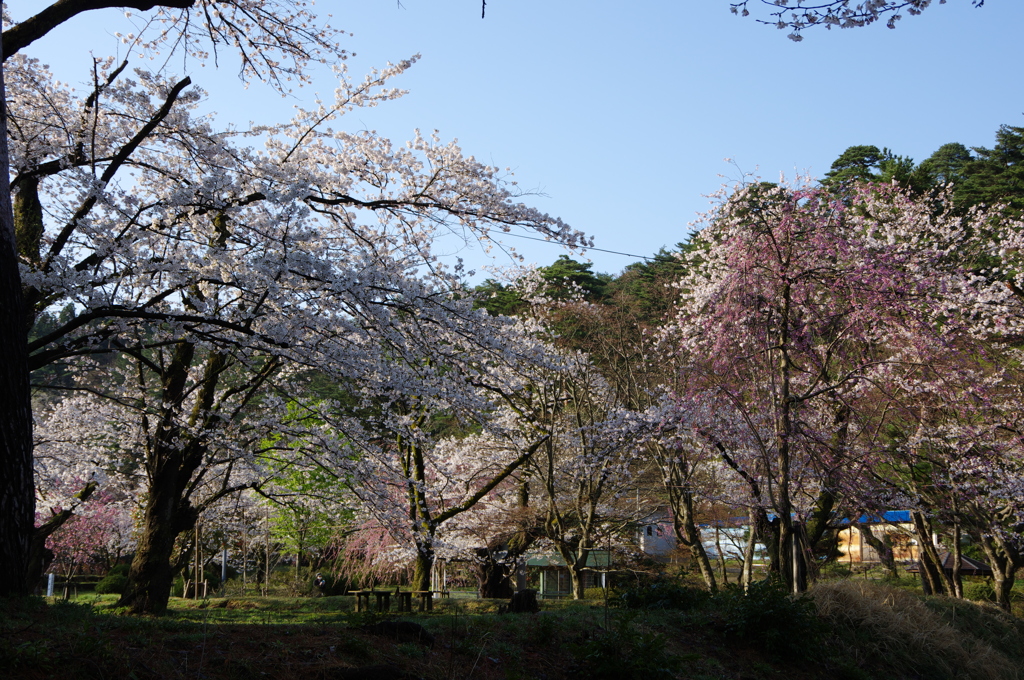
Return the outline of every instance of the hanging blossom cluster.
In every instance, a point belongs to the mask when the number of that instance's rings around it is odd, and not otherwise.
[[[792,29],[788,37],[796,42],[802,40],[801,30],[813,26],[848,28],[863,27],[885,18],[888,29],[894,29],[904,10],[910,16],[919,15],[932,4],[932,0],[761,0],[754,0],[756,4],[762,4],[772,8],[769,12],[770,19],[756,19],[761,23],[773,25],[780,29]],[[745,17],[751,13],[748,7],[750,0],[729,3],[731,12]],[[984,6],[984,0],[971,0],[975,7]],[[938,4],[945,4],[946,0],[939,0]]]
[[[472,337],[488,355],[505,354],[502,342],[471,330],[481,315],[448,292],[460,282],[429,249],[434,238],[449,229],[487,241],[491,230],[530,229],[557,240],[583,245],[583,237],[562,223],[515,202],[516,194],[496,170],[463,156],[456,145],[418,136],[403,149],[371,134],[334,133],[321,128],[346,109],[389,99],[397,94],[379,86],[410,64],[396,66],[355,87],[343,84],[332,107],[302,113],[289,125],[258,131],[270,139],[261,153],[230,142],[249,133],[214,132],[206,121],[189,115],[201,95],[186,85],[140,73],[137,80],[124,79],[120,67],[105,64],[100,73],[107,81],[85,100],[76,99],[33,61],[16,58],[11,69],[14,186],[17,197],[42,191],[47,208],[44,230],[27,246],[23,276],[37,304],[71,302],[78,312],[70,322],[32,344],[33,365],[91,351],[99,338],[128,337],[144,323],[155,346],[159,335],[227,345],[245,354],[267,348],[306,365],[326,366],[350,377],[381,376],[373,348],[389,346],[391,351],[417,353],[429,344],[401,335],[429,331],[438,335],[428,342],[442,365],[455,358],[461,341]]]

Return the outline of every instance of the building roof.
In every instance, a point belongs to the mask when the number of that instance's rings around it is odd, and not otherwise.
[[[961,555],[960,575],[969,576],[981,576],[992,575],[993,571],[987,564]],[[954,557],[951,552],[942,552],[939,555],[943,570],[948,574],[952,574],[954,563]],[[910,573],[920,573],[920,562],[915,562],[906,570]]]
[[[878,524],[889,523],[898,524],[911,522],[910,514],[910,510],[890,510],[877,515],[863,514],[857,518],[856,523],[861,524]],[[840,525],[847,525],[852,522],[848,517],[840,520]]]
[[[555,553],[534,556],[527,560],[527,567],[567,567],[566,563],[561,556]],[[607,568],[610,564],[610,555],[608,550],[603,549],[595,550],[590,551],[587,558],[586,567],[591,568]]]

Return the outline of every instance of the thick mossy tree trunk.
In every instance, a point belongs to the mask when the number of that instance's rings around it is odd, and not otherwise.
[[[427,541],[423,541],[417,540],[417,552],[414,564],[414,570],[412,580],[412,590],[425,591],[431,590],[431,575],[433,566],[435,559],[435,554],[431,544]]]
[[[193,526],[198,513],[190,508],[184,508],[171,480],[166,475],[162,478],[166,485],[151,490],[146,504],[142,533],[130,568],[128,584],[119,604],[134,613],[160,614],[166,610],[173,581],[171,558],[178,535]]]
[[[227,479],[216,492],[205,498],[201,507],[194,506],[190,500],[197,472],[204,463],[215,435],[231,418],[221,416],[215,406],[218,387],[229,362],[224,354],[212,351],[198,359],[194,344],[183,342],[176,345],[170,360],[163,369],[158,390],[157,422],[151,427],[148,415],[143,417],[143,427],[150,434],[146,444],[146,463],[148,484],[142,531],[129,572],[126,589],[118,603],[134,613],[161,613],[166,610],[173,578],[172,557],[177,537],[195,526],[200,510],[224,496],[238,491],[247,485],[229,486]],[[244,395],[235,409],[241,409],[248,403],[279,364],[272,359],[257,373],[249,377],[244,389],[234,388]],[[202,373],[197,385],[189,385],[189,376],[196,360],[201,361]],[[183,417],[182,406],[188,394],[194,394],[195,401],[190,414]]]
[[[191,343],[178,343],[171,360],[162,375],[160,389],[161,403],[159,422],[150,430],[147,417],[143,425],[152,433],[147,444],[146,460],[148,481],[148,490],[141,534],[129,572],[126,589],[118,603],[134,613],[161,613],[166,610],[173,578],[170,561],[178,534],[192,527],[197,515],[184,498],[185,490],[202,456],[201,442],[183,442],[179,410],[185,397],[189,370],[195,358],[195,346]],[[197,409],[211,406],[216,377],[213,385],[205,386],[206,404],[196,404]]]

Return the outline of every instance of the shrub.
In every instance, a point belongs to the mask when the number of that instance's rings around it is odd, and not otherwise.
[[[681,665],[679,659],[667,652],[665,637],[654,633],[634,630],[630,625],[630,619],[622,620],[613,630],[600,631],[591,639],[579,645],[576,650],[582,676],[594,680],[671,680]]]
[[[963,584],[963,588],[964,598],[968,600],[977,601],[996,602],[996,596],[994,587],[991,583],[987,582],[967,582]]]
[[[808,597],[790,595],[778,580],[770,579],[752,583],[746,591],[735,585],[728,586],[717,594],[712,599],[721,618],[721,629],[727,636],[741,639],[758,647],[763,651],[779,656],[806,658],[815,650],[822,635],[822,626],[816,614],[814,602]]]
[[[589,600],[604,600],[606,595],[605,588],[599,587],[592,587],[584,589],[584,599]],[[615,598],[616,594],[613,589],[609,589],[607,594],[609,599]]]
[[[129,573],[130,569],[130,565],[126,563],[118,563],[112,567],[106,576],[119,575],[127,577]]]
[[[113,571],[97,583],[95,587],[95,592],[99,594],[123,594],[127,583],[127,574],[115,573]]]
[[[661,609],[686,610],[701,607],[709,601],[710,595],[702,589],[683,586],[673,583],[662,581],[636,587],[625,591],[618,597],[618,601],[622,606],[632,609]]]

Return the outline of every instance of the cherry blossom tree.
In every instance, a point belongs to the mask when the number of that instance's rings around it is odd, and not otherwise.
[[[262,425],[246,422],[266,388],[290,366],[313,366],[353,382],[385,369],[394,386],[418,380],[423,368],[407,358],[428,356],[448,371],[445,350],[457,336],[489,353],[502,343],[473,328],[474,317],[458,298],[460,268],[449,271],[429,249],[434,236],[449,229],[487,241],[489,230],[531,229],[561,241],[579,241],[580,236],[558,221],[518,204],[515,185],[500,171],[463,156],[457,145],[418,135],[403,149],[370,134],[339,133],[327,127],[343,112],[398,96],[383,83],[412,64],[404,61],[353,85],[343,76],[334,102],[320,102],[287,125],[234,133],[217,131],[190,113],[201,96],[186,79],[171,81],[145,72],[126,78],[127,63],[97,63],[93,90],[82,99],[56,83],[37,63],[19,55],[6,64],[18,83],[10,110],[18,109],[17,156],[13,161],[24,285],[35,314],[54,304],[74,303],[74,317],[31,344],[32,367],[116,351],[132,365],[115,383],[89,386],[128,403],[143,418],[149,490],[144,530],[123,601],[137,611],[159,611],[165,605],[170,576],[165,565],[175,536],[192,523],[198,508],[187,500],[207,474],[207,462],[220,460],[230,431],[240,442],[255,441]],[[235,143],[249,135],[267,139],[263,153]],[[242,50],[246,68],[260,69]],[[222,495],[237,486],[225,480]]]
[[[549,376],[535,388],[522,408],[524,419],[543,424],[550,434],[530,464],[530,483],[540,488],[533,494],[535,504],[543,519],[544,537],[562,558],[569,569],[574,599],[584,596],[584,573],[590,569],[591,554],[613,543],[618,548],[625,530],[647,513],[628,502],[645,467],[636,439],[641,419],[637,413],[620,405],[612,388],[585,356],[572,352],[567,357],[567,370]]]
[[[141,485],[134,459],[136,428],[113,403],[85,393],[69,396],[36,413],[38,420],[34,432],[34,454],[37,524],[32,540],[28,575],[35,584],[54,556],[48,545],[52,536],[81,509],[94,514],[92,506],[96,501],[108,508],[98,514],[110,520],[108,553],[120,555],[135,541],[130,519],[131,512],[137,508],[131,500],[137,495]]]
[[[125,41],[142,52],[151,52],[162,45],[185,50],[200,60],[209,57],[208,48],[216,54],[219,44],[232,44],[241,55],[241,71],[244,77],[259,76],[282,88],[290,77],[305,81],[304,66],[312,59],[324,62],[345,58],[335,39],[338,32],[317,22],[302,3],[285,0],[266,2],[254,0],[234,0],[227,2],[168,0],[161,2],[109,2],[89,0],[59,0],[21,21],[14,22],[7,2],[3,9],[5,60],[64,22],[85,11],[116,6],[154,12],[155,30],[142,31],[146,36],[124,36]],[[0,392],[4,416],[0,423],[0,478],[4,486],[0,504],[5,520],[0,526],[0,592],[27,592],[32,587],[26,573],[34,510],[32,503],[31,430],[32,420],[24,347],[29,325],[22,320],[35,314],[25,309],[17,262],[25,246],[30,250],[34,239],[29,231],[28,246],[17,245],[23,236],[14,225],[9,202],[6,112],[0,116],[0,176],[0,270],[5,278],[0,282],[1,345],[7,358],[0,370]],[[30,176],[25,179],[30,208],[33,185],[38,178]],[[5,94],[6,67],[0,67],[0,94]],[[121,165],[123,157],[111,164]]]
[[[503,403],[506,396],[525,388],[516,368],[544,357],[543,349],[535,339],[512,332],[513,321],[489,316],[481,310],[469,310],[473,300],[465,299],[466,313],[477,320],[476,329],[505,326],[506,334],[493,337],[501,343],[486,349],[471,338],[450,337],[443,362],[432,365],[439,356],[424,355],[412,363],[418,378],[398,384],[391,382],[402,373],[398,366],[368,377],[359,388],[363,396],[358,408],[346,409],[330,403],[315,405],[320,431],[300,431],[300,449],[307,462],[332,471],[349,486],[374,526],[385,527],[413,564],[413,587],[429,591],[438,533],[449,523],[475,507],[527,463],[548,436],[545,431],[522,426]]]
[[[969,225],[948,211],[936,215],[933,203],[915,201],[893,187],[865,186],[855,196],[837,200],[818,188],[754,184],[741,188],[723,204],[694,242],[699,246],[687,256],[692,266],[678,284],[681,294],[677,320],[665,330],[665,337],[678,345],[684,377],[679,397],[689,416],[681,424],[716,447],[734,470],[756,485],[775,518],[779,573],[794,591],[803,587],[802,567],[809,549],[807,528],[802,521],[840,488],[856,488],[855,477],[871,467],[883,447],[868,417],[877,401],[873,386],[894,386],[923,363],[951,350],[972,332],[972,315],[990,299],[990,290],[974,278],[943,264],[954,258],[956,235],[970,232]],[[733,413],[733,429],[725,428],[718,414]],[[711,398],[713,409],[701,409],[696,404]],[[941,229],[948,235],[939,243],[931,236]]]
[[[104,492],[100,492],[84,507],[80,509],[48,538],[46,547],[52,553],[54,565],[60,570],[65,579],[70,580],[79,570],[88,565],[98,565],[109,566],[110,557],[116,558],[129,544],[126,540],[126,524],[131,525],[125,506]]]

